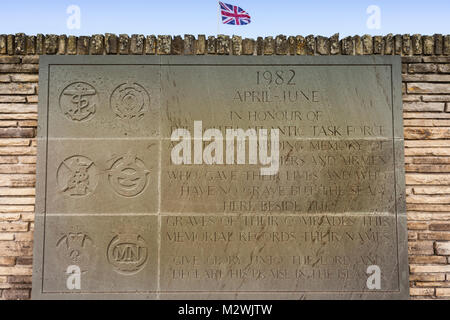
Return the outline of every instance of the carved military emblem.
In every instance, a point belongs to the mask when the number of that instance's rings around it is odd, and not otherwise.
[[[149,95],[145,89],[140,85],[136,83],[124,83],[117,87],[112,94],[110,100],[110,104],[113,111],[119,119],[128,120],[138,119],[142,118],[149,108],[150,99]]]
[[[93,242],[91,238],[86,234],[82,232],[70,232],[61,236],[57,242],[56,247],[64,251],[65,255],[69,258],[74,262],[79,262],[82,255],[88,248],[88,246],[92,246]]]
[[[86,157],[78,155],[75,155],[64,160],[60,165],[57,171],[57,181],[61,192],[69,196],[76,197],[80,197],[88,195],[94,191],[98,181],[98,173],[95,165],[93,161]]]
[[[110,160],[112,164],[108,171],[109,182],[114,191],[120,195],[127,197],[132,197],[142,193],[147,184],[149,171],[145,167],[144,162],[131,152],[114,158]]]
[[[147,245],[143,237],[139,235],[121,234],[115,236],[108,245],[107,252],[107,257],[108,261],[114,268],[116,272],[127,275],[131,275],[137,273],[144,268],[148,258],[148,250]]]
[[[96,111],[96,107],[98,103],[98,95],[94,87],[87,83],[83,82],[76,82],[69,85],[62,91],[59,102],[61,110],[67,118],[73,121],[78,121],[78,122],[90,120],[94,115]]]

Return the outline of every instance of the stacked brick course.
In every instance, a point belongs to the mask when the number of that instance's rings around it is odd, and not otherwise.
[[[403,64],[403,91],[406,187],[407,198],[411,295],[413,299],[450,299],[450,35],[415,35],[357,36],[340,39],[338,34],[331,37],[311,36],[280,36],[251,39],[221,35],[214,37],[185,35],[184,37],[104,34],[89,36],[44,35],[28,36],[24,34],[0,35],[0,299],[29,299],[31,287],[35,178],[39,54],[82,55],[88,54],[99,55],[164,55],[168,54],[189,55],[401,55]]]

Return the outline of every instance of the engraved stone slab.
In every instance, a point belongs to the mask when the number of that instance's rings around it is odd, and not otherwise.
[[[143,57],[43,56],[40,61],[37,192],[33,282],[32,297],[42,299],[51,298],[230,299],[408,299],[408,274],[400,58],[384,56],[344,57],[230,57],[161,56]]]

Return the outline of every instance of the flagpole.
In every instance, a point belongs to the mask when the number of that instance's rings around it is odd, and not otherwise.
[[[216,4],[218,5],[217,10],[217,35],[219,35],[220,31],[220,5],[217,1]]]

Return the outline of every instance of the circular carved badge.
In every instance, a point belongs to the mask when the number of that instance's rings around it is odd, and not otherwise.
[[[84,82],[74,82],[66,87],[62,92],[59,99],[60,108],[64,115],[70,120],[80,122],[90,120],[95,114],[98,103],[98,94],[93,86]]]
[[[114,237],[109,244],[107,250],[107,260],[114,268],[116,272],[127,275],[131,275],[137,273],[143,269],[148,259],[148,249],[145,241],[141,235],[120,234]]]
[[[57,182],[62,193],[72,197],[79,197],[86,196],[93,192],[98,182],[98,173],[94,162],[88,158],[80,155],[75,155],[64,160],[57,169]]]
[[[142,193],[147,184],[149,171],[144,167],[144,162],[131,152],[112,159],[112,164],[108,172],[109,182],[114,191],[120,195],[127,197],[132,197]]]
[[[136,83],[124,83],[117,87],[113,92],[110,99],[110,104],[113,111],[118,118],[125,120],[139,119],[142,118],[149,108],[150,100],[149,94],[147,92],[142,86]]]

